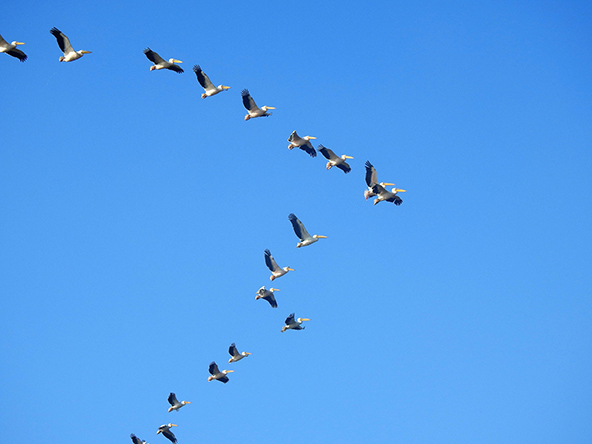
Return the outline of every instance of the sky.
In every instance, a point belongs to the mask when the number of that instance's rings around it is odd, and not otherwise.
[[[591,274],[592,68],[592,4],[583,1],[253,2],[73,2],[35,2],[24,0],[2,16],[0,34],[7,40],[25,41],[26,63],[0,53],[2,132],[0,136],[0,354],[0,414],[5,442],[130,443],[130,432],[152,444],[168,444],[155,430],[170,421],[179,442],[310,443],[582,443],[592,438]],[[294,129],[340,154],[353,155],[351,174],[325,169],[326,159],[288,148],[287,138]],[[375,165],[379,179],[405,189],[402,206],[365,200],[364,162]],[[75,49],[93,51],[75,62],[61,64],[52,26],[67,34]],[[245,121],[240,91],[247,87],[258,105],[276,106],[272,116]],[[184,74],[151,70],[145,48],[183,61]],[[204,100],[191,67],[198,63],[215,84],[230,85],[232,89]],[[287,216],[295,212],[311,233],[329,236],[300,250]],[[279,264],[296,270],[271,283],[262,252],[268,247]],[[279,332],[290,312],[310,319],[304,331]],[[229,383],[207,382],[210,361],[231,372]],[[277,287],[278,309],[254,297],[258,287]],[[253,355],[228,365],[230,343]],[[168,414],[169,392],[191,404]]]

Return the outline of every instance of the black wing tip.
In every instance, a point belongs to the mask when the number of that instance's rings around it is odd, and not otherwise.
[[[246,97],[250,95],[249,91],[247,90],[249,89],[243,89],[241,92],[241,96],[244,97]]]
[[[277,308],[278,306],[276,301],[270,301],[270,304],[272,308]]]
[[[150,53],[148,52],[152,52],[152,50],[148,47],[144,49],[143,52],[145,54]]]
[[[53,27],[52,29],[51,27],[50,33],[55,36],[56,36],[56,35],[61,33],[61,31],[55,27]]]
[[[195,64],[197,65],[195,65],[193,66],[193,70],[195,73],[203,71],[202,70],[200,66],[200,65]]]
[[[295,214],[294,213],[290,213],[288,217],[288,218],[290,221],[294,221],[298,219],[297,218]]]
[[[235,343],[233,342],[230,346],[229,348],[232,347],[236,347]]]
[[[365,167],[369,169],[374,168],[372,164],[368,161],[365,162]]]

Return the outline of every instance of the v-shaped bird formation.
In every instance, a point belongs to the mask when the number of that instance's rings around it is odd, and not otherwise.
[[[352,169],[346,160],[354,158],[348,155],[337,156],[334,151],[320,144],[315,148],[312,143],[318,137],[308,136],[300,137],[294,129],[288,138],[288,149],[299,148],[312,157],[316,158],[318,150],[327,160],[326,169],[337,168],[348,174]],[[403,189],[393,188],[389,192],[385,186],[394,186],[394,183],[378,182],[376,169],[368,160],[365,165],[365,180],[367,188],[364,192],[365,199],[376,197],[374,204],[384,201],[393,203],[398,206],[403,202],[398,193],[407,191]],[[63,56],[58,57],[60,62],[73,62],[92,52],[85,50],[74,50],[69,38],[55,26],[49,31],[56,39]],[[305,226],[295,214],[291,213],[287,216],[298,239],[297,248],[308,246],[328,237],[320,234],[310,235]],[[178,65],[183,62],[174,58],[164,59],[156,52],[147,47],[143,52],[151,63],[150,70],[169,70],[181,74],[185,71]],[[247,88],[241,90],[241,98],[243,105],[247,112],[244,121],[259,117],[268,117],[272,115],[268,110],[276,110],[273,106],[258,106]],[[214,96],[231,88],[221,84],[216,87],[198,64],[192,67],[199,84],[204,90],[201,99]],[[295,270],[288,266],[280,267],[269,249],[264,249],[264,262],[271,273],[270,280],[273,281]],[[27,55],[16,47],[25,43],[14,41],[10,44],[0,35],[0,51],[23,62],[27,60]],[[207,381],[218,381],[226,385],[230,380],[228,375],[235,370],[221,370],[213,360],[208,367],[209,376]],[[305,330],[303,322],[310,321],[310,318],[295,317],[295,313],[291,313],[285,320],[281,332],[289,330]],[[256,293],[255,299],[264,299],[274,308],[279,307],[274,293],[281,290],[274,288],[267,288],[263,285]],[[236,363],[251,355],[251,352],[239,352],[235,343],[231,343],[228,350],[230,355],[229,364]],[[168,412],[177,412],[191,401],[178,401],[175,393],[171,392],[168,397]],[[156,433],[161,434],[171,442],[176,443],[177,439],[171,428],[178,425],[171,423],[160,425]],[[132,444],[145,444],[147,443],[131,433]],[[322,225],[321,221],[311,221],[312,226]],[[265,97],[264,92],[260,97]]]

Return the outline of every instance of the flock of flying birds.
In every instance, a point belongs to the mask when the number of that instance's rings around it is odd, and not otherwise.
[[[330,149],[319,144],[316,150],[310,141],[317,137],[309,136],[301,137],[293,130],[288,139],[288,149],[299,148],[307,153],[313,158],[317,156],[317,149],[328,161],[326,165],[327,170],[335,166],[345,173],[350,173],[351,167],[345,160],[354,158],[346,155],[338,156]],[[365,180],[368,188],[364,192],[364,198],[376,197],[374,204],[384,201],[391,202],[398,206],[403,200],[396,194],[407,190],[395,188],[388,191],[385,186],[394,186],[394,183],[378,182],[376,169],[368,160],[365,164],[366,170]],[[55,27],[49,31],[55,37],[63,55],[59,58],[59,62],[70,62],[92,52],[84,50],[74,50],[67,36]],[[144,53],[153,64],[149,71],[166,69],[179,73],[185,72],[178,64],[183,62],[172,57],[167,61],[149,48],[145,48]],[[319,235],[310,235],[303,224],[293,213],[288,218],[299,241],[296,248],[308,246],[327,236]],[[198,64],[192,67],[199,83],[205,91],[201,96],[203,100],[231,88],[224,85],[215,86]],[[244,119],[248,120],[253,118],[270,116],[269,110],[276,109],[270,106],[258,107],[247,89],[243,89],[241,93],[243,105],[248,112]],[[270,280],[272,281],[294,270],[288,266],[280,268],[268,248],[264,252],[265,263],[271,272]],[[27,55],[17,47],[25,43],[16,41],[9,43],[0,35],[0,51],[18,59],[22,62],[27,61]],[[208,381],[216,380],[226,384],[229,380],[228,375],[235,370],[220,370],[216,362],[211,362],[208,369],[210,374]],[[274,293],[280,289],[262,286],[256,293],[256,299],[265,299],[274,309],[278,306]],[[301,324],[310,318],[296,318],[293,312],[286,319],[281,331],[292,330],[302,330],[306,328]],[[233,342],[228,350],[231,357],[229,363],[237,362],[252,354],[244,351],[240,353]],[[170,429],[178,425],[170,423],[159,426],[157,434],[161,433],[175,444],[178,440]],[[174,392],[169,394],[168,401],[171,406],[168,411],[176,411],[191,402],[187,401],[179,402]],[[134,444],[147,444],[132,433],[131,438]]]

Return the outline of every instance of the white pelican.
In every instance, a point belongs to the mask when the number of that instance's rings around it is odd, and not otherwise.
[[[373,197],[377,195],[372,191],[374,185],[378,184],[377,179],[377,174],[376,170],[370,162],[366,161],[365,165],[366,171],[365,180],[367,184],[368,189],[364,191],[364,196],[366,200],[370,197]],[[394,186],[394,183],[379,182],[382,187],[390,186]]]
[[[392,202],[397,206],[401,205],[403,201],[400,197],[396,195],[399,192],[404,192],[407,190],[395,188],[392,188],[392,192],[387,191],[384,187],[379,184],[375,184],[372,189],[373,193],[377,195],[377,197],[374,202],[374,205],[382,201]]]
[[[176,424],[168,423],[169,424],[164,424],[159,427],[157,431],[157,434],[161,433],[168,439],[173,443],[176,443],[177,441],[176,437],[170,429],[172,427],[177,426]]]
[[[290,143],[287,149],[291,150],[295,147],[298,147],[308,153],[312,157],[316,157],[317,153],[310,141],[312,139],[316,139],[316,137],[310,136],[306,136],[301,138],[294,130],[290,135],[288,139]]]
[[[303,246],[307,246],[318,241],[318,239],[323,238],[327,238],[327,236],[320,235],[316,235],[310,236],[306,229],[300,220],[292,213],[288,217],[293,227],[294,231],[297,237],[302,241],[297,244],[297,249]]]
[[[129,435],[133,443],[134,444],[149,444],[144,440],[142,440],[137,437],[133,433]]]
[[[221,382],[226,383],[230,380],[227,376],[228,373],[234,372],[234,370],[226,370],[220,371],[216,363],[212,362],[209,366],[209,372],[212,376],[208,377],[208,381],[217,380]]]
[[[229,86],[220,85],[217,87],[213,85],[209,78],[202,70],[199,65],[194,65],[193,70],[195,73],[198,81],[200,85],[204,88],[205,92],[201,96],[202,99],[215,95],[223,91],[230,89]]]
[[[144,49],[144,53],[149,60],[155,64],[150,67],[150,71],[155,70],[168,69],[174,71],[178,73],[183,73],[184,70],[174,63],[182,63],[182,61],[170,58],[168,62],[161,58],[158,53],[154,52],[149,48]]]
[[[347,159],[354,159],[351,156],[343,155],[340,157],[335,154],[332,150],[327,148],[322,145],[318,145],[318,150],[328,161],[326,166],[327,170],[331,169],[334,166],[342,170],[346,174],[350,172],[351,168],[347,162],[344,161]]]
[[[262,299],[266,300],[270,304],[272,308],[277,308],[277,303],[274,295],[274,291],[280,291],[279,289],[271,288],[268,291],[263,285],[257,292],[256,300],[258,299]]]
[[[295,319],[294,317],[294,313],[292,313],[286,318],[285,322],[286,326],[282,327],[281,333],[289,329],[300,330],[306,329],[304,328],[306,327],[301,325],[303,321],[310,321],[310,319],[308,318],[299,318]]]
[[[54,27],[50,31],[51,34],[54,35],[61,50],[64,54],[64,56],[60,56],[59,61],[62,62],[68,62],[76,60],[80,58],[85,54],[91,53],[91,51],[87,51],[83,50],[75,51],[74,50],[67,36],[66,36],[60,31]]]
[[[269,116],[273,113],[267,113],[267,110],[277,108],[269,106],[258,107],[247,89],[243,89],[241,93],[243,104],[246,109],[247,109],[248,113],[245,117],[245,121],[253,118],[265,116]]]
[[[287,266],[282,268],[278,266],[269,249],[264,250],[265,261],[266,265],[272,273],[270,277],[270,281],[272,281],[279,277],[283,276],[289,271],[293,271],[295,270]]]
[[[252,353],[242,351],[244,352],[239,353],[235,345],[235,343],[232,343],[229,348],[229,353],[231,357],[228,362],[230,363],[239,361],[240,360],[252,354]]]
[[[17,45],[24,45],[24,42],[13,41],[12,43],[8,43],[0,34],[0,53],[6,53],[11,56],[17,58],[22,62],[26,61],[28,57],[24,52],[17,48]]]
[[[177,411],[182,407],[187,404],[189,404],[192,402],[184,401],[179,402],[176,397],[175,393],[171,392],[168,398],[168,402],[172,405],[171,406],[168,410],[168,412],[170,412],[174,410]]]

